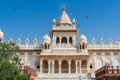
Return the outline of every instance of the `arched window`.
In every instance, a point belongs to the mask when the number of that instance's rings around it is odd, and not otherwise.
[[[75,73],[76,69],[75,61],[73,59],[71,62],[71,73]]]
[[[47,44],[45,44],[45,49],[47,49]]]
[[[61,72],[64,73],[68,73],[69,68],[68,67],[68,61],[67,60],[63,60],[61,66]]]
[[[87,61],[85,60],[82,61],[82,66],[81,66],[83,69],[87,67]]]
[[[81,43],[80,45],[80,50],[81,48]]]
[[[48,73],[48,61],[47,60],[43,60],[43,66],[42,64],[43,70],[42,69],[43,73]]]
[[[50,45],[48,45],[48,50],[50,47]]]
[[[62,37],[61,43],[66,43],[67,45],[67,38],[66,37]]]
[[[73,37],[69,37],[69,43],[73,44],[71,43],[73,43],[72,38]]]
[[[82,48],[84,51],[85,47],[85,43],[82,44]]]
[[[82,60],[81,65],[81,71],[82,73],[86,73],[87,71],[87,61],[86,60]]]
[[[55,60],[54,69],[54,73],[58,73],[59,71],[59,64],[58,60]]]
[[[60,43],[60,38],[58,36],[56,39],[56,44]]]

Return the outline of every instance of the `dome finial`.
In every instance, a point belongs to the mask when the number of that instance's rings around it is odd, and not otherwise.
[[[48,36],[47,32],[45,35],[46,36]]]
[[[62,11],[65,11],[66,7],[64,4],[62,7]]]

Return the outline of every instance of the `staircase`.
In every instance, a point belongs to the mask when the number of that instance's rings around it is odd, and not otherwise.
[[[93,79],[89,78],[89,76],[85,74],[44,74],[36,73],[38,74],[36,78],[34,79],[37,80],[91,80]]]

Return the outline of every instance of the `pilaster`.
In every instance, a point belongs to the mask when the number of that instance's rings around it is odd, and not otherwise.
[[[40,60],[40,73],[42,73],[42,64],[43,60],[41,58]]]
[[[54,60],[52,60],[52,73],[54,73]]]
[[[75,60],[76,68],[76,73],[78,73],[78,64],[77,66],[78,62],[76,61]]]
[[[69,60],[69,73],[71,73],[71,60]]]
[[[59,60],[59,73],[61,73],[61,60]]]
[[[50,73],[50,69],[51,65],[50,66],[51,62],[49,59],[48,64],[48,73]]]
[[[102,66],[106,65],[105,64],[105,53],[102,53],[102,64],[103,62]]]
[[[81,61],[80,59],[79,64],[80,69],[79,73],[81,73]]]

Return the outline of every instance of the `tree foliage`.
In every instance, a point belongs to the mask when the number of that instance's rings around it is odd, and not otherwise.
[[[14,55],[15,52],[19,50],[19,48],[15,43],[9,42],[11,43],[6,44],[8,43],[0,43],[0,80],[29,80],[30,76],[30,74],[23,74],[20,68],[21,65],[20,62],[21,61],[17,55]]]

